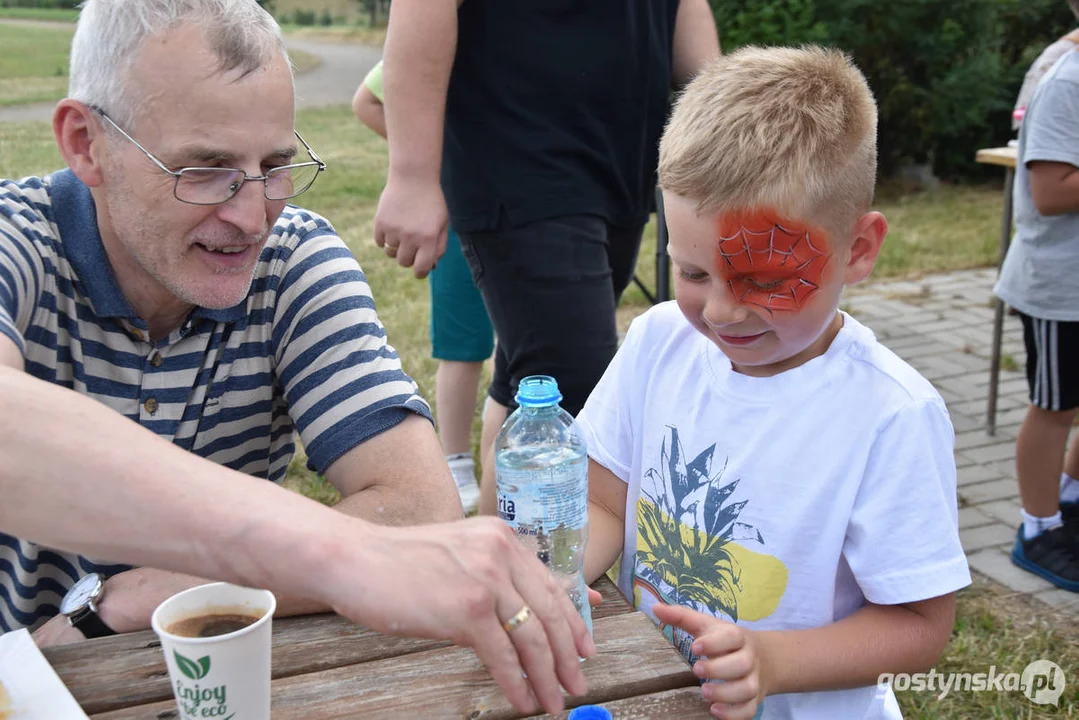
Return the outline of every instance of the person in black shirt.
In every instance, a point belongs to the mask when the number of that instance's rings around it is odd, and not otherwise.
[[[387,34],[384,83],[391,165],[376,217],[375,243],[423,278],[442,255],[451,218],[499,339],[481,443],[483,476],[480,512],[495,512],[492,444],[511,407],[519,379],[536,373],[555,376],[563,393],[563,407],[576,415],[617,349],[615,308],[634,271],[641,234],[653,204],[658,141],[667,114],[671,90],[687,82],[704,63],[719,55],[718,35],[707,0],[466,0],[458,11],[456,0],[395,0]]]

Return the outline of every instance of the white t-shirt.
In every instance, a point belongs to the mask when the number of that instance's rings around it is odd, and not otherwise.
[[[683,604],[758,631],[825,627],[855,611],[865,603],[896,604],[938,597],[970,584],[970,574],[958,534],[954,432],[943,401],[928,381],[876,340],[872,332],[844,313],[844,326],[824,355],[774,377],[758,378],[736,373],[719,347],[692,328],[672,301],[655,307],[634,321],[625,341],[578,418],[592,458],[628,483],[623,560],[618,587],[646,614],[657,601]],[[900,717],[893,695],[872,686],[853,690],[769,696],[763,704],[762,718],[876,719]],[[690,638],[667,627],[664,631],[691,663]]]

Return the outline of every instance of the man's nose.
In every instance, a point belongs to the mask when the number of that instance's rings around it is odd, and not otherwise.
[[[267,201],[264,194],[264,182],[251,180],[244,183],[234,196],[219,206],[218,216],[224,221],[235,226],[246,235],[251,236],[259,235],[265,230],[267,217],[266,206]]]

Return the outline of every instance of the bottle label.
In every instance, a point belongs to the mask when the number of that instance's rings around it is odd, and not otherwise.
[[[533,535],[548,533],[561,526],[567,529],[579,529],[585,526],[587,519],[587,462],[583,457],[581,462],[567,463],[556,469],[533,470],[499,468],[497,495],[499,517],[508,523],[520,535]]]

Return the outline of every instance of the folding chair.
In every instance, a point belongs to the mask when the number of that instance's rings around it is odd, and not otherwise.
[[[633,281],[652,305],[671,299],[670,288],[670,263],[667,251],[668,236],[661,190],[657,185],[655,192],[656,220],[656,243],[655,260],[656,290],[654,295],[649,291],[641,280],[634,274]]]

